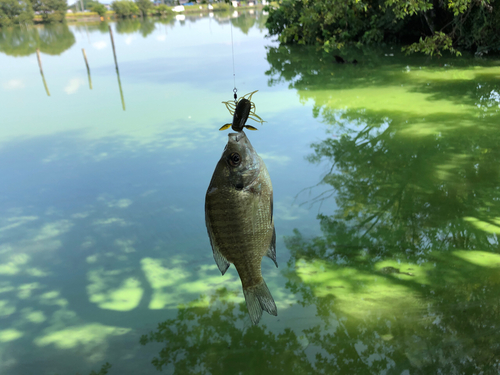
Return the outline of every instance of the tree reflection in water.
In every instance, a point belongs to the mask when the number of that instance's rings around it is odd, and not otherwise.
[[[247,13],[243,13],[238,16],[239,17],[231,18],[231,20],[230,20],[234,27],[238,28],[239,29],[246,35],[248,35],[249,30],[254,27],[255,24],[257,19],[256,17]]]
[[[500,369],[498,335],[498,267],[473,281],[482,283],[479,291],[475,283],[467,282],[460,277],[485,271],[484,267],[472,266],[467,262],[457,262],[437,268],[433,275],[440,281],[424,287],[413,282],[379,274],[377,278],[386,277],[391,283],[405,285],[410,296],[406,301],[408,306],[395,305],[395,309],[380,310],[378,305],[383,303],[381,287],[373,291],[371,307],[352,315],[336,305],[343,297],[337,298],[335,289],[303,277],[300,281],[295,271],[288,286],[301,297],[299,303],[306,305],[315,304],[319,315],[324,319],[324,324],[313,324],[298,333],[291,327],[277,332],[264,326],[243,325],[247,320],[243,304],[239,308],[226,297],[231,294],[223,288],[208,300],[206,296],[180,308],[176,318],[160,323],[156,331],[142,337],[141,344],[157,342],[164,346],[152,363],[159,370],[167,370],[175,374],[191,373],[206,374],[238,373],[242,374],[267,373],[287,374],[340,373],[372,374],[399,373],[409,370],[413,373],[491,373]],[[335,264],[320,269],[325,277],[334,276]],[[458,276],[452,272],[463,266],[467,269]],[[358,297],[362,294],[354,288],[348,291]],[[448,285],[442,285],[443,279],[452,277]],[[356,263],[351,263],[348,267],[356,269]],[[386,292],[391,293],[392,286],[388,285]],[[365,277],[364,283],[371,282]],[[371,271],[366,270],[364,277]],[[418,305],[412,305],[414,299]]]
[[[404,75],[419,68],[406,62],[402,55],[389,60],[371,51],[348,51],[346,57],[360,61],[357,67],[334,65],[332,56],[309,49],[270,46],[268,53],[270,84],[286,81],[305,100],[314,100],[313,116],[321,118],[327,127],[327,138],[312,145],[313,153],[307,158],[314,163],[326,163],[331,169],[318,183],[332,187],[330,191],[315,200],[327,206],[334,200],[337,208],[333,215],[318,214],[322,235],[305,239],[298,230],[284,239],[290,255],[285,272],[288,290],[296,294],[298,304],[289,309],[314,306],[317,316],[303,316],[309,324],[299,330],[290,319],[288,329],[243,326],[244,311],[236,312],[224,289],[203,305],[198,301],[179,310],[177,318],[161,323],[157,331],[142,339],[143,343],[155,341],[166,344],[154,362],[158,370],[170,365],[176,374],[189,371],[204,374],[239,373],[268,373],[443,374],[496,373],[500,372],[500,257],[498,235],[500,231],[500,163],[498,123],[500,79],[488,60],[480,70],[465,59],[450,69],[438,66],[449,60],[426,63],[423,70],[409,76]],[[377,97],[377,93],[387,89],[387,93],[397,92],[390,99]],[[287,310],[279,312],[286,323]],[[453,79],[443,79],[443,75],[451,75]]]
[[[312,368],[305,352],[304,347],[293,330],[287,329],[277,334],[271,332],[264,325],[256,326],[244,326],[243,321],[248,322],[246,307],[243,303],[238,306],[231,300],[233,293],[224,288],[217,290],[215,294],[209,298],[204,296],[186,306],[179,308],[176,318],[160,323],[156,331],[141,337],[141,344],[156,342],[165,343],[164,347],[152,362],[157,369],[161,370],[173,367],[173,374],[197,373],[202,374],[253,374],[261,372],[280,374],[301,374],[312,373]]]
[[[11,56],[27,56],[35,53],[38,47],[42,53],[53,55],[59,55],[70,48],[75,42],[74,34],[70,31],[67,25],[63,23],[49,24],[40,27],[28,27],[28,29],[18,26],[0,28],[0,52],[4,53]]]
[[[328,55],[304,59],[317,61],[315,67],[293,57],[293,50],[281,47],[269,50],[270,83],[282,80],[289,81],[303,99],[314,99],[313,115],[329,126],[326,139],[312,145],[314,152],[308,159],[314,163],[323,162],[330,165],[330,170],[319,183],[332,186],[330,191],[315,200],[328,205],[330,195],[338,207],[334,216],[318,215],[323,235],[311,240],[304,240],[299,231],[285,240],[292,254],[288,264],[292,276],[288,285],[292,291],[301,295],[303,305],[315,304],[319,315],[327,321],[333,315],[346,315],[345,327],[350,323],[356,327],[349,337],[358,337],[364,348],[379,358],[390,358],[399,370],[404,370],[404,363],[425,373],[467,373],[500,370],[500,302],[497,291],[500,283],[500,263],[498,235],[500,231],[500,177],[498,168],[500,156],[495,147],[500,141],[497,126],[500,108],[495,95],[500,90],[500,78],[489,67],[493,63],[484,61],[485,69],[474,73],[477,63],[452,69],[459,79],[443,79],[439,75],[448,74],[446,68],[429,66],[430,75],[404,77],[411,69],[400,55],[388,66],[380,63],[380,56],[370,59],[369,54],[364,54],[365,67],[360,71],[351,66],[340,69],[328,63]],[[362,90],[398,90],[402,82],[409,87],[400,93],[404,99],[391,98],[395,103],[370,104],[378,98],[358,99],[365,93],[358,91],[355,99],[341,102],[342,95],[362,86]],[[323,336],[317,330],[314,342],[333,348],[331,340],[338,340],[338,336]],[[461,113],[446,112],[446,101],[463,106]],[[420,100],[422,93],[429,107],[412,108],[411,99]],[[432,108],[433,101],[442,100],[442,108]],[[380,350],[386,340],[391,350]]]
[[[92,22],[78,23],[74,24],[74,30],[83,33],[91,32],[97,31],[103,34],[108,34],[109,32],[109,23],[105,20],[106,21]]]
[[[145,38],[153,32],[156,29],[155,22],[156,21],[146,18],[144,20],[134,19],[124,19],[117,21],[116,26],[116,32],[119,34],[130,34],[138,32]],[[167,19],[171,22],[172,19]]]

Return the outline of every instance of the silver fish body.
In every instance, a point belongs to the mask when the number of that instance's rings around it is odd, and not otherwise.
[[[228,143],[216,167],[206,194],[205,209],[206,225],[215,260],[222,275],[226,272],[230,263],[234,264],[240,277],[247,306],[253,324],[257,324],[264,310],[273,315],[277,316],[277,308],[261,273],[262,256],[269,256],[276,263],[276,239],[273,216],[273,191],[269,174],[263,161],[253,148],[244,132],[229,134]]]

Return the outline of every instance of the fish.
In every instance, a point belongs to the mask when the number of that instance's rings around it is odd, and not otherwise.
[[[277,317],[277,306],[262,276],[261,269],[262,258],[266,256],[272,259],[277,267],[276,252],[276,235],[273,216],[273,191],[270,177],[264,162],[252,146],[245,133],[242,131],[238,133],[230,133],[223,153],[217,164],[206,193],[205,204],[205,218],[207,230],[215,261],[223,276],[231,264],[234,265],[240,278],[246,303],[251,320],[254,325],[258,323],[264,311]]]
[[[236,100],[236,93],[234,103],[233,101],[221,102],[226,105],[226,107],[230,113],[233,117],[232,123],[228,123],[222,126],[219,130],[224,130],[230,127],[235,131],[240,132],[245,128],[252,130],[259,130],[251,125],[246,125],[246,122],[249,118],[253,120],[262,124],[265,122],[262,118],[255,113],[256,108],[254,103],[250,100],[255,92],[259,91],[257,90],[243,96],[238,100]]]

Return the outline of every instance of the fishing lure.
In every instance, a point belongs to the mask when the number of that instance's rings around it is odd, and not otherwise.
[[[241,97],[239,100],[223,102],[230,113],[233,117],[232,123],[228,123],[222,126],[219,130],[224,130],[230,127],[235,131],[240,132],[245,128],[252,130],[259,130],[251,125],[246,125],[246,121],[250,118],[250,119],[263,124],[265,121],[255,113],[256,106],[251,100],[253,94],[259,90],[257,90]]]

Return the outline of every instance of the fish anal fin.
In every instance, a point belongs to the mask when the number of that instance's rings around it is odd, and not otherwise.
[[[219,129],[220,131],[224,130],[229,129],[227,128],[231,127],[231,125],[233,124],[229,123],[224,125]]]
[[[215,246],[213,246],[213,255],[216,263],[222,275],[224,275],[228,268],[229,268],[230,264],[226,259],[220,252],[218,248]]]
[[[273,233],[270,245],[267,251],[266,256],[273,260],[273,261],[278,269],[278,264],[276,258],[276,235],[275,228],[273,228]]]
[[[277,316],[277,308],[273,298],[263,278],[260,283],[254,286],[243,289],[245,299],[251,320],[254,325],[258,323],[262,315],[262,312],[265,311],[272,315]]]

